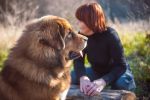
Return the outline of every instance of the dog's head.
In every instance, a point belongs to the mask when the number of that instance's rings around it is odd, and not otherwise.
[[[62,18],[55,16],[45,16],[41,18],[36,20],[35,20],[26,26],[26,31],[25,29],[24,33],[20,39],[19,43],[23,44],[22,48],[24,48],[26,55],[31,59],[35,59],[39,61],[45,61],[50,62],[50,61],[54,63],[56,62],[57,64],[56,60],[59,61],[59,59],[63,59],[67,60],[72,59],[79,57],[80,54],[81,56],[81,51],[85,48],[86,44],[87,38],[79,34],[75,33],[68,21]]]

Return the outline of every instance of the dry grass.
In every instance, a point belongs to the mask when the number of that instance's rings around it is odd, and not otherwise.
[[[0,39],[0,50],[7,50],[11,48],[15,43],[18,38],[21,34],[21,32],[23,28],[21,27],[15,27],[13,26],[5,27],[2,25],[0,25],[0,36],[1,34]]]
[[[108,26],[110,26],[116,29],[119,33],[124,34],[129,34],[133,35],[137,33],[146,33],[150,32],[150,18],[149,20],[145,20],[131,21],[126,22],[122,23],[121,23],[117,20],[113,23],[110,21],[108,21]]]
[[[112,27],[117,31],[122,42],[123,43],[130,43],[132,40],[132,42],[135,41],[134,39],[137,34],[150,34],[150,20],[146,21],[144,20],[140,20],[138,21],[132,21],[124,23],[121,23],[117,21],[114,22],[116,23],[112,23],[111,21],[108,22],[108,26]]]
[[[123,24],[116,22],[118,23],[113,23],[109,22],[108,24],[110,24],[108,25],[116,29],[118,32],[120,36],[122,41],[125,42],[132,40],[133,36],[138,33],[146,33],[150,32],[150,21],[138,21],[140,22],[135,22],[121,23]],[[16,26],[18,27],[11,25],[10,25],[6,27],[4,25],[0,24],[0,50],[7,50],[11,48],[15,43],[19,36],[21,35],[22,31],[24,28],[25,23],[20,26]]]
[[[2,19],[2,23],[0,23],[0,50],[9,50],[15,43],[18,38],[21,34],[23,29],[27,22],[38,16],[39,17],[50,14],[63,17],[69,20],[74,27],[78,26],[74,24],[76,23],[76,22],[74,14],[77,7],[81,5],[82,4],[92,2],[96,2],[96,0],[81,0],[83,1],[77,0],[61,0],[57,1],[49,0],[33,0],[32,2],[29,0],[16,0],[8,1],[10,0],[5,0],[6,2],[6,10],[4,11],[1,6],[0,9],[0,22]],[[10,7],[11,11],[9,9]]]
[[[0,9],[0,21],[3,21],[0,24],[0,50],[9,50],[15,43],[18,38],[21,34],[23,29],[24,29],[24,27],[27,22],[27,21],[31,20],[36,17],[38,8],[39,7],[34,4],[34,1],[34,0],[33,1],[33,2],[30,2],[30,0],[24,0],[24,2],[23,2],[20,0],[19,1],[17,0],[8,1],[10,0],[4,0],[5,2],[5,6],[4,8],[1,4]]]
[[[41,16],[45,15],[50,14],[58,16],[65,18],[73,25],[75,29],[79,29],[78,28],[76,24],[75,12],[78,7],[84,4],[89,3],[97,2],[97,0],[57,0],[59,1],[55,0],[45,0],[41,1],[43,0],[38,0],[40,4],[39,9],[40,7],[39,12],[40,10],[39,16]]]
[[[61,0],[57,1],[49,0],[39,0],[35,3],[37,3],[37,5],[33,4],[34,3],[29,1],[31,0],[25,0],[23,4],[21,0],[18,2],[15,0],[13,0],[12,4],[8,6],[10,6],[13,12],[13,14],[8,11],[9,10],[3,11],[1,7],[0,10],[1,14],[0,18],[1,17],[5,18],[5,23],[0,23],[0,50],[7,50],[11,48],[15,43],[18,38],[21,34],[24,27],[28,20],[32,20],[34,18],[42,16],[49,14],[51,14],[63,17],[69,20],[69,21],[77,31],[79,30],[76,23],[76,19],[74,14],[76,9],[81,5],[86,3],[95,2],[97,1],[95,0],[81,0],[83,1],[77,0]],[[133,35],[137,33],[145,33],[150,31],[150,20],[148,21],[142,21],[142,20],[134,22],[120,23],[120,22],[116,20],[114,24],[110,21],[108,21],[108,25],[115,28],[121,36],[122,37],[127,34],[131,34]],[[132,37],[128,37],[128,39],[130,38]],[[124,39],[125,41],[127,40],[125,39]],[[9,0],[5,0],[7,1]]]

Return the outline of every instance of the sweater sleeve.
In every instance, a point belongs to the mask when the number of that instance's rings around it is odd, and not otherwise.
[[[110,31],[110,37],[108,43],[109,41],[109,46],[110,56],[112,60],[113,64],[113,67],[111,71],[107,74],[102,77],[106,82],[106,84],[108,84],[112,82],[113,81],[117,80],[126,70],[126,61],[124,55],[123,47],[120,40],[118,35],[116,31],[112,29]]]
[[[79,82],[80,77],[81,77],[85,75],[86,75],[86,70],[84,65],[85,53],[85,48],[83,51],[83,57],[80,57],[76,59],[73,61],[75,74],[76,74],[78,82]]]

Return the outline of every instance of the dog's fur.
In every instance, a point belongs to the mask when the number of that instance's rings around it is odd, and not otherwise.
[[[69,60],[69,56],[68,56],[70,51],[74,51],[77,52],[83,49],[85,44],[85,38],[79,34],[75,34],[70,24],[65,19],[58,17],[49,15],[35,20],[27,25],[24,31],[23,30],[23,34],[17,42],[17,43],[11,50],[7,60],[6,61],[3,69],[0,76],[0,100],[59,100],[61,95],[62,96],[64,100],[65,96],[66,95],[62,95],[62,93],[67,91],[69,87],[70,83],[70,69],[67,64]]]

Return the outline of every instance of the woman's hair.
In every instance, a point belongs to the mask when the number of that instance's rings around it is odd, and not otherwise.
[[[106,30],[106,22],[104,13],[102,7],[97,3],[92,3],[88,4],[85,4],[79,7],[76,11],[75,15],[77,19],[85,23],[89,29],[90,29],[94,32],[101,32]]]

